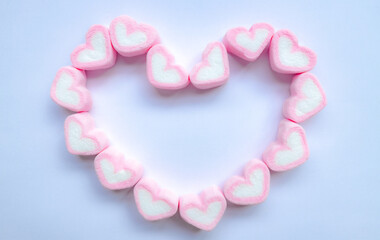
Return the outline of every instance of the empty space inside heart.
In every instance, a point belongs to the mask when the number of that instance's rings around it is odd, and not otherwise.
[[[198,90],[191,86],[177,91],[163,91],[155,89],[148,81],[146,74],[145,56],[130,58],[119,57],[114,68],[103,71],[88,71],[87,85],[92,94],[94,103],[91,112],[98,126],[108,134],[111,140],[111,144],[125,153],[126,157],[141,162],[145,170],[143,175],[153,178],[161,185],[179,194],[194,193],[214,184],[221,186],[227,178],[235,174],[242,174],[242,168],[250,159],[259,158],[268,144],[275,139],[278,124],[282,117],[281,110],[283,101],[289,96],[289,86],[290,76],[283,76],[272,72],[269,66],[268,55],[266,51],[256,62],[248,63],[229,55],[230,65],[230,78],[225,86],[205,91]],[[188,72],[192,67],[185,66]],[[199,49],[199,56],[203,49]]]

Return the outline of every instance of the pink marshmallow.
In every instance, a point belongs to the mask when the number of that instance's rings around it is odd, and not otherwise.
[[[68,116],[65,121],[64,128],[66,144],[68,151],[73,154],[80,155],[95,155],[99,153],[109,146],[109,141],[105,134],[99,129],[95,128],[95,124],[93,119],[90,114],[86,112],[82,112]]]
[[[174,64],[175,60],[174,58],[163,45],[159,44],[154,46],[148,51],[147,56],[147,75],[149,80],[151,84],[157,88],[164,89],[171,89],[169,90],[180,89],[186,87],[189,83],[188,76],[183,68]]]
[[[144,178],[140,180],[134,188],[134,195],[136,204],[139,212],[146,220],[153,221],[171,217],[177,212],[178,206],[178,197],[170,191],[162,188],[155,182],[150,179]]]
[[[226,183],[224,187],[224,194],[227,200],[233,203],[240,205],[246,205],[257,204],[263,202],[267,197],[269,192],[270,184],[270,173],[268,168],[261,160],[255,159],[249,162],[245,167],[244,172],[244,177],[236,176],[231,177]]]
[[[287,30],[280,30],[274,34],[270,45],[270,49],[269,53],[270,59],[270,63],[273,70],[280,73],[291,74],[295,74],[305,72],[311,70],[316,64],[317,58],[315,53],[311,50],[305,47],[298,46],[298,40],[294,34]]]
[[[151,47],[160,42],[159,37],[157,32],[154,28],[149,25],[145,24],[139,24],[133,19],[128,16],[119,16],[112,21],[110,25],[110,35],[113,46],[117,52],[123,56],[130,57],[145,54]]]
[[[226,207],[226,200],[218,187],[214,186],[203,191],[198,195],[185,195],[180,198],[180,214],[183,219],[190,224],[200,229],[208,231],[213,229],[218,223],[221,219],[225,211]]]
[[[99,180],[104,187],[113,190],[117,190],[122,189],[129,188],[135,185],[138,181],[142,177],[143,171],[141,164],[131,160],[126,160],[123,154],[114,148],[112,147],[106,149],[96,156],[94,162],[95,170],[99,179]]]
[[[225,46],[227,51],[245,60],[250,61],[255,61],[259,57],[266,47],[270,42],[274,32],[273,26],[265,23],[258,23],[254,24],[248,31],[246,28],[242,27],[233,28],[227,32],[223,40]]]
[[[267,149],[264,152],[262,156],[263,160],[271,170],[276,171],[285,171],[296,167],[302,164],[308,159],[309,155],[309,150],[304,129],[299,125],[295,123],[288,120],[282,120],[279,125],[277,140],[269,145]]]
[[[79,46],[71,53],[71,57],[72,65],[78,69],[89,70],[93,70],[110,68],[115,64],[116,60],[116,53],[112,46],[108,28],[101,25],[93,25],[88,31],[86,35],[86,43]]]
[[[291,84],[290,89],[291,96],[286,100],[283,106],[283,115],[287,118],[295,122],[302,122],[308,119],[319,112],[326,106],[327,102],[326,97],[324,91],[317,78],[313,74],[309,73],[303,73],[294,77]]]
[[[226,83],[229,77],[229,64],[228,57],[226,49],[222,43],[218,42],[215,42],[208,44],[202,55],[202,61],[194,66],[191,72],[189,77],[191,82],[196,88],[203,89],[207,89],[217,87],[222,85]]]
[[[59,69],[56,75],[51,88],[50,95],[53,100],[59,105],[74,112],[89,111],[92,105],[92,100],[91,95],[86,86],[86,76],[84,71],[74,68],[70,66],[66,66]]]

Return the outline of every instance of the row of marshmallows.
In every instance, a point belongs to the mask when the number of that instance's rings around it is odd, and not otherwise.
[[[130,57],[147,53],[147,75],[150,82],[157,88],[170,89],[177,89],[185,87],[191,82],[195,87],[203,89],[216,87],[225,83],[229,76],[229,67],[227,51],[249,61],[255,61],[269,44],[270,62],[273,70],[281,73],[294,74],[306,72],[313,68],[316,63],[316,55],[307,48],[299,46],[296,37],[290,32],[286,30],[281,30],[275,33],[270,25],[263,23],[255,24],[248,30],[240,27],[229,30],[224,38],[223,43],[218,42],[210,43],[203,53],[202,62],[196,65],[188,76],[183,68],[175,64],[174,58],[160,42],[157,32],[149,25],[136,23],[133,19],[126,16],[122,16],[112,20],[109,31],[105,26],[97,25],[91,27],[86,36],[86,44],[81,45],[74,50],[71,57],[73,67],[64,67],[59,70],[53,83],[51,94],[53,100],[63,107],[77,112],[90,110],[92,103],[91,96],[86,87],[86,76],[84,70],[90,70],[108,68],[114,66],[116,59],[116,51],[123,56]],[[286,118],[296,122],[302,122],[318,112],[327,104],[324,92],[317,78],[309,72],[295,77],[291,85],[291,96],[284,104],[283,113]]]
[[[305,162],[309,155],[308,147],[304,130],[300,125],[288,120],[281,120],[279,127],[277,140],[268,146],[262,157],[263,161],[256,159],[249,161],[245,167],[243,176],[233,176],[227,180],[222,191],[216,185],[202,191],[199,195],[186,195],[179,197],[170,191],[161,187],[153,180],[142,176],[144,168],[137,162],[126,159],[120,151],[110,146],[108,139],[102,131],[95,127],[94,120],[88,112],[82,112],[68,116],[65,122],[65,136],[67,149],[70,153],[78,155],[96,155],[94,163],[97,175],[102,185],[110,190],[117,190],[129,188],[134,186],[134,195],[136,204],[141,215],[148,220],[157,220],[173,216],[178,210],[182,218],[187,222],[198,228],[205,230],[212,230],[217,224],[223,215],[226,208],[226,199],[235,204],[242,205],[251,205],[263,202],[268,196],[270,184],[270,173],[268,167],[275,171],[283,171],[291,169]]]
[[[129,17],[122,16],[115,19],[111,24],[110,29],[97,25],[91,27],[86,37],[86,44],[75,49],[71,56],[73,67],[64,67],[59,70],[51,88],[51,95],[54,101],[67,109],[81,113],[70,115],[65,122],[65,135],[67,147],[70,153],[81,155],[97,155],[95,159],[95,169],[102,185],[110,189],[122,189],[135,186],[134,193],[139,212],[148,220],[157,220],[174,215],[178,210],[185,221],[201,229],[210,230],[214,228],[222,217],[226,207],[226,199],[235,204],[244,205],[256,204],[265,200],[269,191],[270,175],[268,167],[274,171],[284,171],[295,167],[305,162],[309,154],[308,146],[303,128],[294,122],[304,121],[321,110],[326,104],[325,95],[316,77],[309,73],[296,75],[291,84],[291,95],[284,104],[283,113],[288,120],[282,120],[279,126],[277,140],[268,146],[262,157],[265,163],[259,160],[252,160],[246,165],[243,176],[234,176],[225,183],[223,191],[215,186],[203,191],[198,195],[191,195],[179,197],[169,191],[162,188],[149,178],[142,178],[143,169],[139,163],[126,160],[120,152],[109,145],[106,135],[95,127],[94,121],[87,111],[91,109],[92,102],[90,92],[85,88],[86,76],[84,70],[107,68],[114,65],[116,58],[115,48],[119,54],[129,57],[147,53],[147,73],[150,81],[156,88],[177,89],[187,86],[190,80],[195,87],[204,88],[216,87],[226,82],[229,75],[229,66],[226,50],[248,61],[255,61],[270,42],[270,62],[274,71],[285,73],[300,73],[310,70],[316,63],[316,55],[306,48],[299,47],[296,38],[288,31],[279,31],[274,34],[273,28],[267,24],[254,24],[249,31],[243,28],[236,28],[227,32],[223,43],[210,43],[203,54],[202,62],[196,66],[188,78],[183,69],[174,64],[174,59],[162,45],[158,44],[159,40],[157,33],[152,27],[144,24],[138,24]]]

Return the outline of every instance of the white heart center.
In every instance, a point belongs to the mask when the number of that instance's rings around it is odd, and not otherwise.
[[[143,188],[142,188],[138,190],[138,196],[141,210],[146,214],[150,216],[156,216],[167,213],[172,209],[165,201],[161,200],[154,201],[150,192]]]
[[[257,169],[252,172],[250,176],[249,175],[250,184],[241,184],[236,187],[233,192],[234,196],[241,198],[252,197],[254,197],[262,195],[263,191],[264,181],[264,174],[262,170],[261,169]]]
[[[277,165],[282,166],[287,165],[301,158],[304,154],[304,149],[301,135],[297,132],[295,131],[290,134],[287,140],[287,145],[290,149],[288,150],[278,151],[275,158],[275,161]]]
[[[76,122],[72,120],[69,124],[69,128],[68,137],[70,145],[73,150],[77,152],[87,152],[94,151],[96,148],[96,144],[92,139],[86,138],[82,138],[82,129],[80,125]]]
[[[247,49],[252,52],[255,52],[260,48],[270,32],[266,29],[256,29],[254,33],[254,39],[250,32],[242,32],[236,35],[236,42],[241,46],[246,49]]]
[[[305,98],[298,101],[296,107],[295,112],[297,116],[301,116],[310,112],[320,105],[323,100],[322,94],[321,93],[318,87],[314,82],[312,79],[307,79],[302,87],[302,92],[305,96]]]
[[[56,85],[55,93],[58,100],[68,104],[75,105],[79,104],[80,98],[79,100],[79,95],[77,92],[70,90],[69,89],[73,82],[73,79],[71,75],[66,73],[62,73]]]
[[[82,62],[91,62],[103,60],[106,56],[106,40],[102,32],[97,32],[92,36],[91,40],[91,44],[93,48],[94,49],[89,49],[87,48],[82,50],[78,55],[77,61]]]
[[[126,46],[131,47],[140,45],[146,42],[147,40],[147,36],[144,32],[140,31],[136,31],[132,33],[128,34],[127,31],[126,26],[122,23],[117,23],[115,27],[116,38],[118,43],[122,46]]]
[[[180,81],[181,79],[180,75],[176,69],[165,69],[167,65],[167,60],[165,56],[159,53],[155,53],[152,57],[152,73],[154,78],[157,82],[166,83],[176,83]]]
[[[293,46],[293,42],[287,37],[282,35],[279,39],[278,45],[279,57],[282,64],[286,66],[295,67],[304,67],[308,65],[309,65],[309,59],[307,55],[303,52],[299,51],[292,51]]]
[[[223,75],[225,71],[222,52],[221,48],[219,46],[215,46],[211,51],[207,57],[208,62],[210,66],[205,66],[201,68],[198,72],[197,76],[197,80],[202,81],[207,81],[217,79],[223,76]]]
[[[100,163],[101,168],[104,175],[108,183],[112,183],[111,184],[123,182],[129,180],[131,177],[131,172],[124,169],[117,172],[115,172],[114,165],[110,161],[106,159],[102,159]]]
[[[217,201],[209,204],[206,212],[199,210],[201,209],[195,208],[190,208],[186,210],[186,215],[191,219],[197,222],[202,224],[207,225],[211,224],[216,219],[220,212],[222,207],[221,201]]]

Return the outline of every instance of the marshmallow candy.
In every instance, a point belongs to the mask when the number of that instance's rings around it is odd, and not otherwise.
[[[267,197],[269,192],[270,184],[270,173],[268,167],[260,160],[254,159],[249,162],[245,167],[244,172],[244,177],[234,176],[227,181],[224,187],[224,194],[227,200],[233,203],[240,205],[244,205],[257,204],[263,202]]]
[[[318,80],[313,74],[308,73],[304,73],[294,77],[291,84],[290,88],[291,96],[285,102],[283,106],[283,115],[287,118],[295,122],[301,122],[311,117],[320,111],[326,106],[327,102],[325,94],[323,89],[320,84]]]
[[[166,89],[180,89],[186,87],[189,83],[188,76],[185,72],[183,68],[179,66],[174,64],[175,60],[173,56],[171,55],[163,45],[159,44],[154,46],[148,51],[147,56],[147,75],[149,80],[151,84],[157,88]]]
[[[214,186],[203,191],[198,195],[185,195],[180,198],[180,214],[183,219],[190,224],[200,229],[209,231],[213,229],[218,223],[222,217],[225,211],[226,207],[226,201],[222,193],[218,187]]]
[[[71,53],[71,57],[72,65],[77,68],[85,70],[92,70],[110,68],[115,64],[116,60],[116,53],[112,46],[108,28],[101,25],[93,25],[88,31],[86,35],[86,43],[79,46]]]
[[[274,31],[273,27],[268,24],[264,23],[253,24],[249,30],[243,27],[234,28],[228,31],[225,36],[223,40],[225,46],[227,51],[245,60],[250,61],[254,61],[258,58],[269,43],[273,35]]]
[[[305,72],[311,70],[315,66],[317,59],[316,54],[311,50],[305,47],[298,46],[298,40],[294,34],[287,30],[280,30],[274,34],[270,46],[270,63],[273,70],[280,73],[293,74]]]
[[[202,55],[202,61],[195,66],[191,72],[189,77],[191,82],[196,88],[203,89],[207,89],[219,86],[224,84],[227,82],[229,75],[229,64],[228,57],[226,49],[222,43],[218,42],[215,42],[208,44]]]
[[[100,130],[95,128],[95,124],[93,119],[90,114],[86,112],[82,112],[68,116],[65,121],[64,128],[66,144],[68,151],[73,154],[80,155],[95,155],[99,153],[109,146],[109,141],[105,134]]]
[[[155,44],[159,43],[159,37],[157,31],[152,27],[148,25],[144,24],[139,24],[134,20],[127,16],[119,16],[112,21],[110,27],[110,35],[113,46],[117,52],[123,56],[130,57],[139,55],[144,54]]]
[[[112,190],[116,190],[128,188],[134,186],[141,177],[143,172],[143,169],[140,164],[134,161],[130,160],[126,160],[123,154],[114,148],[110,147],[100,153],[96,157],[94,162],[95,170],[100,181],[103,186],[107,188]]]
[[[85,86],[86,84],[86,76],[84,71],[74,68],[70,66],[66,66],[59,69],[56,75],[51,88],[50,94],[52,99],[59,105],[72,111],[76,112],[85,111],[90,111],[92,104],[92,99],[90,93]]]
[[[158,220],[170,217],[174,215],[177,211],[178,207],[178,197],[174,194],[168,190],[162,189],[151,179],[144,178],[140,180],[134,188],[134,194],[135,200],[138,210],[143,217],[147,220],[151,221]]]
[[[309,155],[309,151],[304,130],[301,126],[295,123],[288,120],[282,120],[279,125],[277,140],[268,146],[268,147],[264,152],[262,156],[263,160],[271,170],[276,171],[285,171],[296,167],[302,164],[307,160]]]

